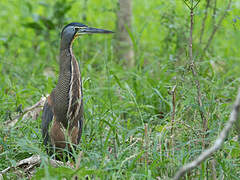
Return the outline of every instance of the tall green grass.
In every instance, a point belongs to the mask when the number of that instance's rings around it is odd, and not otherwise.
[[[39,19],[41,15],[56,24],[65,23],[76,21],[81,22],[83,12],[87,18],[85,23],[92,26],[114,30],[117,6],[117,1],[88,1],[87,9],[83,8],[84,0],[78,1],[57,1],[73,4],[70,10],[66,10],[63,23],[53,15],[56,10],[56,3],[49,1],[18,1],[14,0],[0,2],[0,23],[1,27],[0,44],[0,170],[15,165],[18,161],[36,154],[40,154],[44,160],[40,167],[36,168],[35,179],[46,178],[53,179],[68,178],[78,175],[82,177],[87,176],[92,179],[157,179],[167,179],[173,176],[177,169],[183,164],[193,159],[202,152],[202,125],[198,110],[195,87],[188,64],[187,46],[188,40],[189,13],[182,1],[133,1],[133,26],[131,32],[131,38],[134,43],[135,59],[136,65],[131,68],[126,66],[123,59],[119,59],[115,56],[113,48],[114,40],[111,36],[97,35],[80,37],[74,44],[74,52],[80,64],[80,68],[83,76],[85,116],[84,129],[81,142],[74,156],[77,160],[80,150],[82,154],[79,168],[75,170],[65,167],[53,168],[49,165],[42,141],[40,127],[41,121],[40,116],[35,122],[31,119],[21,120],[12,128],[5,127],[3,123],[18,114],[17,109],[21,103],[23,108],[33,105],[43,95],[49,94],[56,84],[59,70],[58,65],[59,42],[61,27],[56,25],[53,29],[47,29]],[[239,85],[240,70],[239,61],[240,56],[238,52],[240,39],[239,20],[234,24],[238,28],[234,28],[232,19],[239,14],[239,2],[233,1],[231,10],[216,35],[206,55],[201,61],[195,56],[201,49],[198,45],[201,22],[204,12],[204,1],[199,4],[195,14],[194,35],[194,55],[198,69],[203,96],[203,101],[209,129],[206,141],[211,145],[227,120]],[[214,155],[218,179],[238,179],[240,170],[239,143],[235,140],[236,132],[233,130],[221,150]],[[210,158],[197,169],[188,175],[187,179],[203,179],[207,177],[211,178]],[[172,95],[169,93],[174,85],[177,85],[176,94],[176,115],[174,125],[174,134],[171,134]],[[27,178],[26,174],[12,170],[3,177],[7,179],[22,177]],[[206,26],[204,40],[204,44],[212,29],[210,18]],[[225,8],[225,3],[218,1],[218,12],[217,21]],[[33,22],[39,23],[43,29],[33,28],[26,25]]]

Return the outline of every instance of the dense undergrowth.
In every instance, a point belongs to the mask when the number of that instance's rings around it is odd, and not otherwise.
[[[202,52],[214,27],[212,16],[208,16],[202,43],[199,43],[203,17],[205,13],[205,1],[201,1],[195,12],[193,50],[203,97],[204,113],[208,121],[208,132],[203,132],[197,99],[197,92],[189,66],[188,55],[189,20],[189,11],[182,1],[133,1],[133,26],[131,33],[135,55],[135,67],[127,67],[123,59],[118,59],[115,55],[113,46],[114,42],[114,36],[95,35],[80,37],[74,44],[74,52],[80,64],[80,68],[83,76],[85,116],[84,130],[81,143],[74,155],[77,160],[80,150],[82,154],[79,168],[75,171],[66,167],[52,168],[48,163],[41,136],[40,117],[34,121],[30,119],[20,121],[12,128],[5,127],[4,122],[16,116],[23,109],[34,104],[44,95],[49,94],[56,84],[59,70],[58,65],[59,42],[61,28],[64,24],[75,21],[84,23],[96,27],[114,30],[116,17],[117,1],[87,1],[87,9],[83,5],[85,0],[77,1],[61,0],[54,2],[48,0],[44,1],[13,0],[0,2],[0,72],[0,170],[16,164],[17,162],[34,154],[40,154],[45,160],[36,170],[35,179],[43,177],[53,178],[72,177],[75,173],[82,177],[87,175],[91,178],[110,179],[167,179],[173,176],[176,171],[181,165],[194,159],[202,150],[202,140],[211,145],[227,120],[239,85],[240,69],[239,53],[240,41],[239,15],[240,3],[235,0],[223,21],[206,52]],[[187,175],[186,179],[200,179],[211,178],[213,170],[211,162],[215,160],[218,179],[238,179],[240,175],[240,147],[236,139],[237,134],[233,129],[221,150],[191,173]],[[227,6],[224,2],[218,0],[215,21],[219,21]],[[176,110],[174,124],[171,119],[173,107],[171,90],[176,84]],[[8,179],[20,177],[27,178],[26,174],[14,171],[10,172],[3,176]],[[204,133],[206,134],[204,141],[202,138]],[[201,53],[205,54],[200,58]]]

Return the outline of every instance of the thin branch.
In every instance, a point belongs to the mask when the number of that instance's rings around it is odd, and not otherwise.
[[[214,36],[221,25],[223,20],[226,16],[228,11],[229,11],[232,1],[233,0],[229,0],[229,1],[224,13],[220,19],[217,25],[214,25],[214,28],[211,34],[205,47],[204,47],[202,55],[200,59],[202,59],[204,54],[209,47],[212,41]]]
[[[210,4],[210,0],[206,0],[205,14],[203,20],[202,21],[202,25],[200,33],[200,40],[199,42],[201,45],[203,36],[204,35],[205,25],[208,15],[208,11]]]
[[[183,0],[183,1],[188,8],[191,9],[191,8],[185,0]]]
[[[196,70],[195,65],[193,58],[193,49],[192,51],[193,45],[193,40],[192,36],[193,32],[193,25],[194,9],[191,9],[190,12],[190,29],[189,46],[189,54],[190,66],[197,90],[197,95],[199,108],[199,112],[203,123],[203,128],[205,132],[207,129],[207,120],[204,114],[203,109],[204,109],[202,101],[202,97],[200,83],[198,79],[198,75]]]
[[[186,0],[183,0],[183,1],[187,7],[191,10],[195,9],[198,5],[200,2],[200,0],[197,1],[195,5],[192,4],[194,4],[194,0],[191,0],[191,6],[188,4]]]
[[[198,2],[194,5],[192,9],[195,9],[198,5],[200,2],[200,0],[198,0]]]
[[[213,14],[212,17],[213,26],[215,26],[216,15],[217,9],[217,0],[214,0]]]
[[[234,123],[240,123],[239,120],[240,122],[239,114],[240,116],[240,88],[239,88],[237,97],[234,105],[228,121],[221,132],[213,145],[213,146],[201,153],[201,155],[193,161],[183,166],[176,174],[174,178],[174,180],[177,180],[184,176],[184,174],[190,171],[195,168],[201,163],[208,158],[215,152],[220,149],[222,145]]]

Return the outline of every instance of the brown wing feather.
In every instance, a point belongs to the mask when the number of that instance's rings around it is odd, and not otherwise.
[[[52,109],[50,100],[50,96],[49,96],[46,101],[43,108],[42,119],[42,136],[44,141],[43,141],[45,146],[47,146],[49,141],[49,135],[48,130],[49,132],[49,126],[53,119],[53,114],[54,116]]]

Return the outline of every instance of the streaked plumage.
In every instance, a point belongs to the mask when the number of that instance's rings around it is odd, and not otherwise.
[[[82,132],[83,120],[83,96],[81,80],[81,75],[78,63],[72,51],[72,44],[75,38],[80,35],[84,34],[97,33],[113,33],[110,31],[93,28],[87,26],[79,23],[71,23],[64,27],[61,34],[60,55],[59,66],[60,64],[60,71],[57,85],[55,87],[46,101],[43,109],[42,120],[42,133],[44,145],[47,146],[48,152],[59,151],[60,149],[69,148],[69,144],[72,143],[73,146],[79,144]]]

